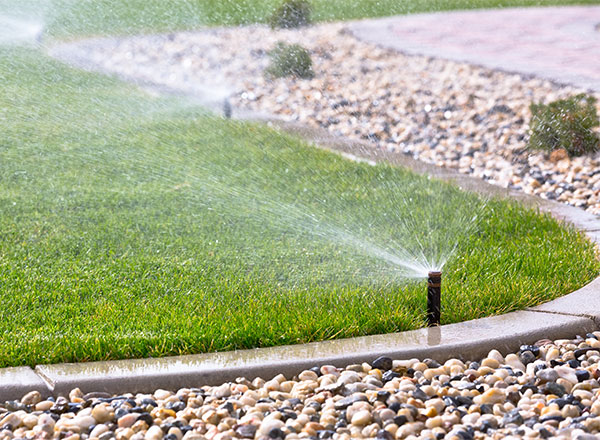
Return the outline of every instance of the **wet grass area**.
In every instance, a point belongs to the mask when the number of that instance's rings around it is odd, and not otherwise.
[[[512,203],[480,199],[450,185],[391,166],[358,164],[312,147],[301,140],[257,124],[229,121],[207,114],[190,101],[150,97],[131,86],[103,76],[75,71],[47,58],[32,48],[0,49],[0,118],[3,127],[0,148],[0,366],[172,355],[295,343],[421,328],[425,323],[425,280],[413,276],[445,260],[441,322],[457,322],[535,305],[576,289],[595,277],[599,269],[592,246],[580,233]]]

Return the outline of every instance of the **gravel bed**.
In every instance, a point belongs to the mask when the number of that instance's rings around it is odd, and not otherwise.
[[[316,366],[290,379],[280,375],[268,380],[239,378],[233,383],[182,389],[175,392],[159,389],[152,394],[125,394],[114,396],[98,392],[84,394],[77,388],[67,396],[43,400],[37,391],[30,392],[19,401],[9,401],[0,406],[0,439],[59,438],[73,440],[92,438],[144,440],[261,439],[335,439],[366,438],[391,439],[464,439],[525,437],[536,438],[595,439],[600,430],[600,331],[570,340],[543,340],[521,347],[519,352],[504,356],[494,349],[478,363],[451,359],[442,364],[430,359],[393,360],[382,356],[370,364],[351,365],[343,369],[330,366]]]
[[[53,48],[50,53],[61,58],[75,59],[106,71],[187,92],[209,94],[211,99],[222,99],[228,95],[234,107],[259,111],[325,128],[337,135],[371,141],[375,147],[411,155],[420,160],[471,174],[503,187],[511,187],[583,208],[595,214],[600,212],[600,156],[570,159],[560,152],[553,154],[531,153],[526,150],[530,103],[563,98],[583,91],[573,86],[559,86],[545,80],[491,70],[463,63],[418,56],[407,56],[358,41],[342,23],[333,23],[304,29],[275,31],[259,26],[219,29],[154,36],[86,40]],[[316,76],[312,79],[266,79],[263,72],[269,63],[268,52],[278,40],[299,43],[311,50]]]

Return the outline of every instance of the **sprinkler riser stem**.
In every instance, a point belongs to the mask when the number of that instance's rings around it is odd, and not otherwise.
[[[439,326],[441,317],[441,272],[437,271],[432,271],[428,273],[427,286],[427,316],[428,326]]]

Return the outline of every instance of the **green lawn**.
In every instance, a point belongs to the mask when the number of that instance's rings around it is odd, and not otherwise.
[[[300,140],[256,124],[228,121],[208,115],[185,100],[152,98],[110,78],[69,69],[33,49],[0,49],[0,121],[0,297],[0,366],[166,355],[302,342],[418,328],[424,325],[425,281],[406,279],[391,259],[407,253],[444,256],[455,249],[444,270],[443,323],[456,322],[534,305],[574,290],[596,277],[599,268],[592,245],[576,232],[514,204],[482,200],[446,184],[391,167],[357,164],[309,146]]]
[[[126,1],[108,0],[0,0],[0,11],[17,12],[37,17],[46,23],[49,34],[58,37],[97,34],[121,34],[145,32],[164,32],[176,29],[191,29],[206,25],[237,25],[266,21],[274,9],[280,4],[281,0],[130,0]],[[317,21],[343,20],[421,12],[498,7],[565,5],[576,4],[599,4],[599,0],[442,0],[311,0],[314,10],[313,17]]]

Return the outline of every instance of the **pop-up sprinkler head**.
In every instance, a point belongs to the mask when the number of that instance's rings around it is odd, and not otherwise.
[[[427,314],[428,326],[440,326],[441,304],[441,271],[431,271],[428,273],[427,286]]]
[[[232,115],[232,107],[230,102],[228,98],[225,98],[223,102],[223,117],[227,119],[231,119]]]

